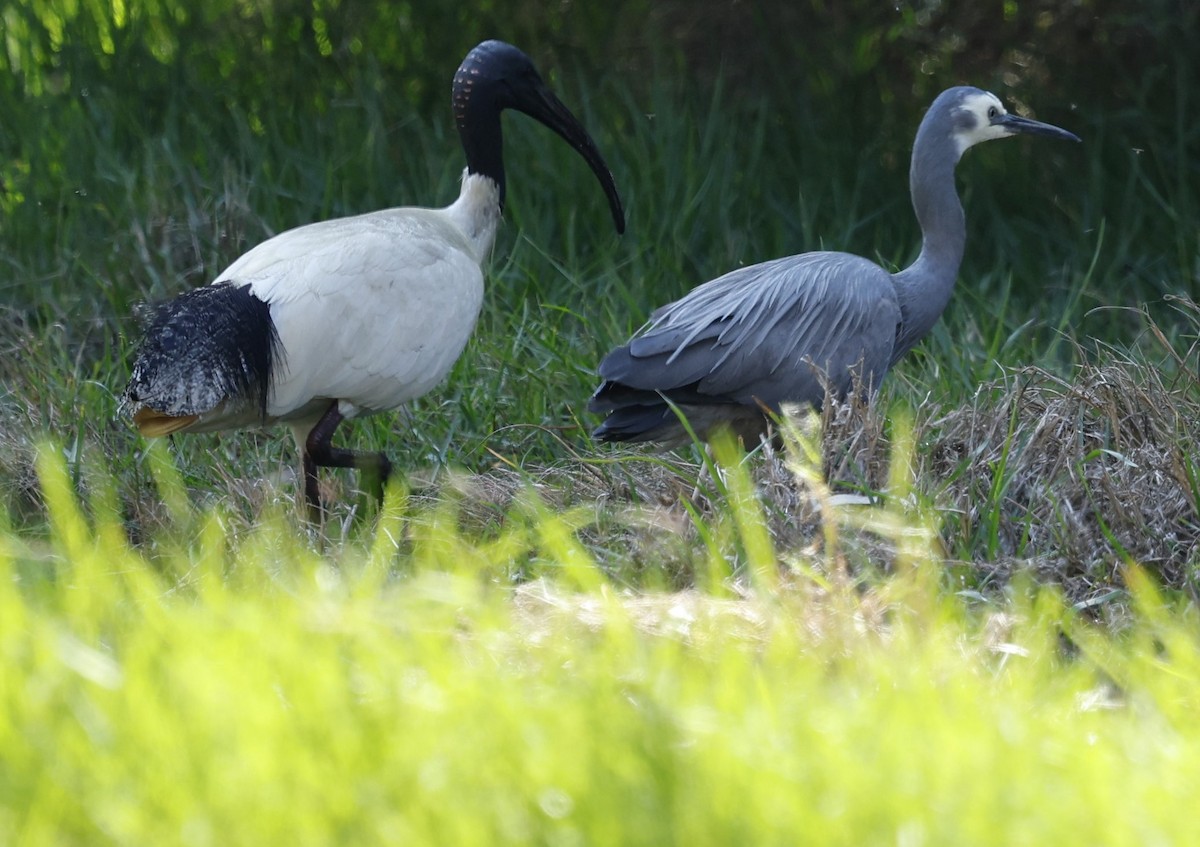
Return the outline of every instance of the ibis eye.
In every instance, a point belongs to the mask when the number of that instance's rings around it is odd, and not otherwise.
[[[988,110],[988,119],[994,119],[998,116],[998,111],[995,106],[991,106]]]

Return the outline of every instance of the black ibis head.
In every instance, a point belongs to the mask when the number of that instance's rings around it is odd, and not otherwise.
[[[467,159],[468,171],[490,177],[499,186],[501,206],[506,196],[502,154],[502,141],[499,116],[504,109],[514,109],[529,115],[554,131],[565,140],[586,160],[606,193],[617,232],[623,233],[625,225],[623,208],[611,173],[596,145],[581,123],[547,86],[527,55],[517,48],[502,41],[490,40],[481,43],[471,50],[456,72],[453,85],[453,105],[456,122]]]

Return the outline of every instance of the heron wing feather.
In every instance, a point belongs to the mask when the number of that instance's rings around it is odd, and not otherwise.
[[[900,317],[891,275],[870,261],[850,254],[822,252],[790,257],[735,270],[696,288],[684,298],[660,308],[626,346],[615,351],[601,365],[601,376],[637,389],[667,393],[693,385],[703,395],[722,401],[779,403],[786,401],[819,402],[823,395],[822,374],[827,374],[838,389],[849,388],[849,369],[858,363],[877,383],[887,366]]]

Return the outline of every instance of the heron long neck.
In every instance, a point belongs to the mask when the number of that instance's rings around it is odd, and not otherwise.
[[[966,234],[964,213],[955,188],[954,171],[960,154],[949,133],[923,123],[914,144],[910,173],[910,187],[913,205],[923,236],[921,253],[913,264],[893,276],[902,313],[902,324],[892,361],[901,357],[929,332],[944,310],[951,295],[964,252]]]

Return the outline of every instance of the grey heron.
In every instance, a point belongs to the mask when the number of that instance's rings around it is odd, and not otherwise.
[[[984,141],[1027,132],[1076,141],[1080,138],[1063,129],[1009,113],[997,97],[977,88],[961,86],[942,91],[921,121],[913,147],[910,168],[911,199],[924,239],[915,263],[893,275],[865,257],[839,252],[811,252],[744,267],[702,284],[680,299],[657,309],[628,343],[609,352],[598,368],[603,381],[589,401],[589,411],[607,415],[592,435],[600,441],[679,443],[688,436],[673,406],[678,408],[701,439],[716,426],[727,425],[745,439],[765,432],[769,413],[779,414],[782,404],[822,404],[827,387],[843,398],[856,384],[874,392],[889,369],[929,332],[948,304],[963,255],[966,235],[964,214],[954,185],[955,166],[967,148]]]
[[[487,40],[470,51],[453,77],[452,106],[466,161],[459,198],[447,208],[396,208],[305,225],[267,239],[236,260],[211,283],[153,308],[123,399],[141,433],[148,437],[282,423],[291,429],[301,457],[306,500],[315,513],[320,509],[317,467],[353,467],[387,477],[392,465],[383,453],[362,453],[334,447],[330,439],[344,420],[394,409],[440,384],[463,350],[479,316],[485,286],[481,268],[492,248],[506,197],[500,118],[503,109],[520,110],[555,131],[583,157],[603,187],[618,234],[624,230],[624,211],[609,168],[584,127],[543,81],[528,56],[508,43]]]

